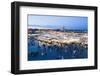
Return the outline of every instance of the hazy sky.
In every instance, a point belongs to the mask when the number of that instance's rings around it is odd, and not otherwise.
[[[28,15],[28,27],[30,25],[34,28],[47,28],[56,29],[60,29],[63,25],[65,29],[87,29],[88,25],[88,17],[84,17],[74,16],[50,16],[36,15]]]

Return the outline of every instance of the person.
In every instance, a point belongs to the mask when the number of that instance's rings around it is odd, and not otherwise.
[[[68,46],[66,45],[65,44],[64,49],[65,53],[69,52],[68,51]]]

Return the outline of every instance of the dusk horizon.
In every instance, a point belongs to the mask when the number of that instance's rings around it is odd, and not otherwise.
[[[52,60],[73,59],[84,59],[88,58],[88,19],[87,17],[65,16],[54,16],[38,15],[28,15],[28,25],[27,29],[28,33],[28,61],[43,60]]]
[[[35,15],[29,15],[28,18],[28,27],[37,28],[38,29],[39,27],[39,29],[43,28],[52,29],[61,29],[63,27],[66,29],[73,29],[76,30],[74,29],[79,30],[88,30],[88,29],[87,25],[88,27],[87,21],[88,23],[88,18],[86,17],[70,16],[49,16]]]

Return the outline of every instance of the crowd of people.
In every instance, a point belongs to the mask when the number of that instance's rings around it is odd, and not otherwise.
[[[29,37],[28,40],[28,60],[47,60],[62,59],[75,59],[79,58],[77,59],[82,58],[87,58],[88,56],[88,48],[85,48],[81,46],[78,44],[71,44],[67,45],[69,44],[63,44],[65,45],[61,44],[55,45],[55,43],[50,43],[52,44],[45,43],[41,41],[39,41],[33,38],[34,37]]]

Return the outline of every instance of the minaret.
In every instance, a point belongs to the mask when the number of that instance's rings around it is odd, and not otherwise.
[[[62,25],[62,31],[65,32],[64,25]]]

